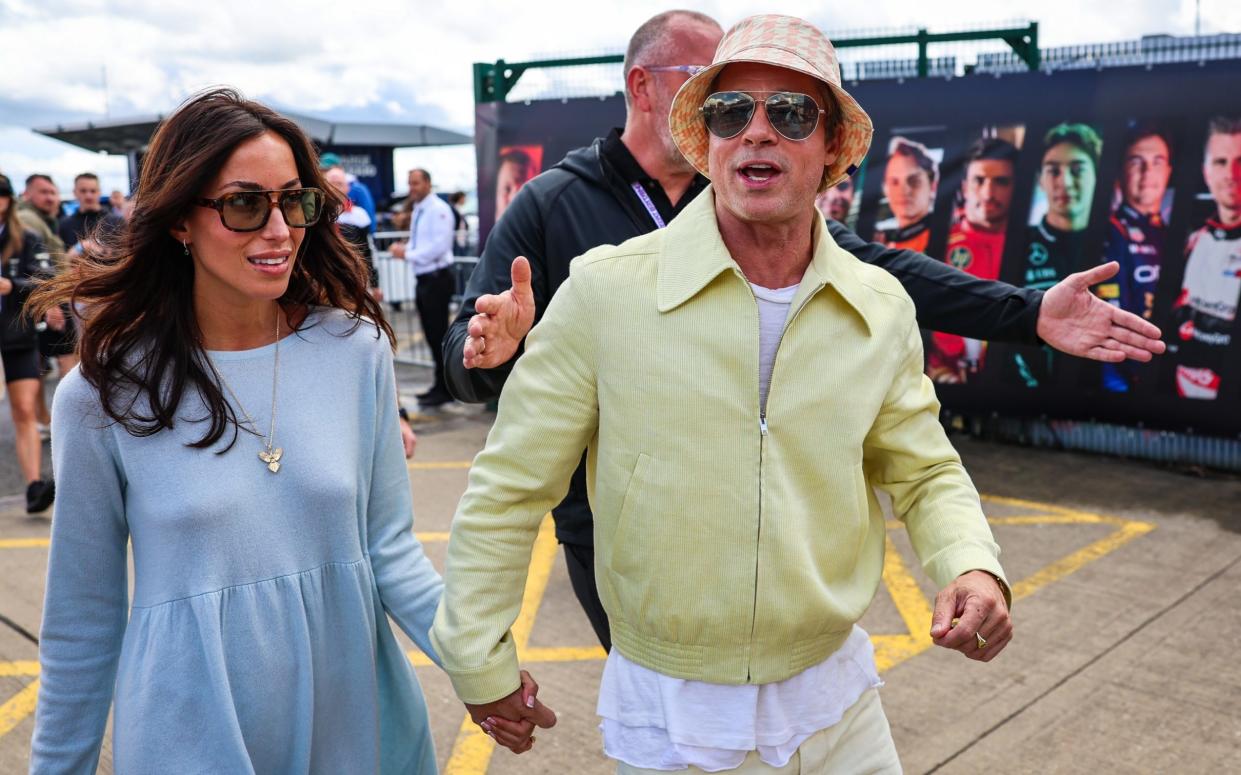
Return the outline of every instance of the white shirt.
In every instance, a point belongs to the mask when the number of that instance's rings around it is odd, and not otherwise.
[[[774,359],[788,316],[790,305],[801,283],[779,289],[770,289],[750,283],[758,304],[760,337],[760,373],[759,377],[760,407],[765,411],[768,391]]]
[[[842,646],[822,662],[781,682],[759,685],[723,685],[670,677],[630,661],[613,648],[606,663],[597,704],[606,755],[635,767],[660,770],[683,769],[692,765],[710,773],[738,768],[749,751],[757,751],[761,760],[772,767],[784,767],[801,744],[813,734],[836,724],[865,691],[880,685],[872,646],[866,632],[856,625]],[[758,303],[760,342],[759,390],[761,407],[765,408],[775,355],[799,284],[776,290],[750,284]]]
[[[415,275],[422,275],[452,265],[452,248],[455,220],[450,205],[434,194],[429,194],[412,208],[410,234],[405,253],[405,258]]]
[[[635,767],[664,770],[695,766],[710,773],[738,768],[749,751],[757,751],[761,760],[771,767],[783,767],[807,738],[838,723],[846,711],[869,689],[880,686],[872,645],[866,632],[856,625],[844,644],[825,661],[781,682],[759,685],[726,685],[672,678],[628,660],[614,647],[606,662],[597,705],[606,755]]]

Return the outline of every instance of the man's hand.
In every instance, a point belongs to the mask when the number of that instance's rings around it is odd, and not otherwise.
[[[512,288],[499,294],[487,294],[479,297],[475,303],[476,314],[469,320],[467,337],[463,350],[463,365],[467,368],[493,368],[511,360],[521,341],[534,325],[535,305],[531,282],[531,270],[527,258],[520,256],[513,261],[511,268]]]
[[[1011,640],[1013,629],[1004,596],[999,584],[990,574],[982,571],[970,571],[957,578],[937,594],[930,633],[935,645],[959,651],[971,659],[987,662],[994,658]],[[981,635],[986,644],[984,648],[980,648],[977,635]]]
[[[0,295],[7,295],[13,290],[13,282],[7,278],[0,277]]]
[[[417,441],[416,435],[408,421],[402,417],[399,420],[402,442],[406,459],[412,459],[415,453]]]
[[[533,731],[536,726],[546,729],[555,726],[557,719],[555,713],[537,699],[538,686],[526,670],[521,670],[521,684],[519,689],[499,700],[481,705],[465,704],[471,717],[493,740],[519,754],[531,749],[535,741]]]
[[[66,323],[64,312],[59,306],[50,307],[45,315],[45,321],[50,329],[54,331],[64,331]]]
[[[391,256],[398,259],[404,259],[407,245],[407,241],[399,241],[390,245],[388,249]]]
[[[1140,317],[1103,301],[1090,290],[1091,286],[1112,278],[1120,268],[1118,262],[1110,262],[1082,272],[1071,274],[1046,292],[1042,302],[1037,323],[1037,333],[1044,342],[1056,349],[1072,355],[1108,362],[1120,362],[1128,358],[1143,362],[1150,361],[1154,354],[1162,354],[1167,346],[1160,340],[1161,332],[1157,327]]]

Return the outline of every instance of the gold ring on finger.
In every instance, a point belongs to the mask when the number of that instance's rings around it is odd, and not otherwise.
[[[979,650],[985,650],[988,644],[987,640],[978,632],[975,633],[977,644]]]

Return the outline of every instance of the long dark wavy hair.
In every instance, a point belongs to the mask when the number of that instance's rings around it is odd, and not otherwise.
[[[362,258],[342,239],[333,223],[345,200],[322,178],[316,152],[302,130],[292,121],[228,88],[217,88],[189,98],[157,128],[143,163],[132,217],[116,232],[99,231],[94,235],[97,246],[56,277],[39,285],[26,306],[37,319],[53,306],[69,301],[84,311],[77,348],[82,376],[98,390],[104,412],[136,437],[150,436],[173,426],[186,391],[197,391],[209,413],[209,430],[191,447],[204,448],[214,445],[232,427],[231,447],[241,426],[203,349],[193,300],[194,264],[169,232],[183,220],[239,144],[270,131],[290,145],[302,185],[321,188],[328,198],[322,216],[305,233],[285,294],[277,301],[286,312],[297,313],[315,304],[342,309],[355,319],[352,331],[367,317],[395,344],[394,333],[368,289],[368,270]]]

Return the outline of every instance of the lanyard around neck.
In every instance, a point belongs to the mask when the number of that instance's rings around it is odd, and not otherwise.
[[[630,185],[644,206],[654,223],[657,229],[665,228],[666,224],[649,195],[645,190],[641,183],[637,182]]]

